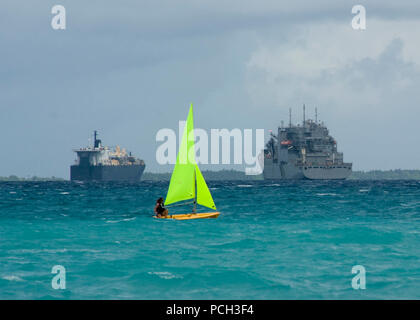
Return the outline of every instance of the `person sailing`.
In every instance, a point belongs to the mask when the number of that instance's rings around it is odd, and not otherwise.
[[[168,208],[167,210],[164,206],[164,200],[161,196],[156,202],[156,204],[154,210],[155,213],[157,218],[159,218],[166,217],[168,214]]]

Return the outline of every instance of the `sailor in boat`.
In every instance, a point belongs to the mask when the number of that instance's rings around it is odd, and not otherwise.
[[[167,210],[164,206],[164,200],[161,196],[156,202],[156,204],[154,210],[155,213],[157,218],[159,218],[166,217],[168,214],[168,208]]]

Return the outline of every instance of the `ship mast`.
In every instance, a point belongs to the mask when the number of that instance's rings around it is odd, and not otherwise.
[[[94,133],[94,148],[99,148],[101,144],[101,140],[97,139],[98,133],[97,135],[97,130],[95,130]]]
[[[198,197],[197,192],[198,192],[197,185],[196,173],[196,169],[194,169],[194,191],[195,193],[193,205],[193,210],[192,210],[194,214],[196,213],[197,209],[197,195]]]
[[[305,104],[303,104],[303,126],[305,126]]]

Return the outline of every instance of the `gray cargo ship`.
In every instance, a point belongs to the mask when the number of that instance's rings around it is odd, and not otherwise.
[[[290,179],[335,180],[345,179],[352,173],[352,163],[345,163],[343,160],[343,153],[337,151],[337,144],[335,139],[330,135],[328,130],[323,123],[318,122],[316,112],[315,121],[305,119],[305,105],[303,108],[303,124],[293,125],[291,119],[291,110],[289,110],[289,127],[282,126],[278,128],[277,135],[273,134],[268,142],[264,151],[264,169],[263,174],[265,179],[269,180]]]
[[[70,177],[71,181],[117,181],[136,182],[140,181],[142,175],[145,169],[145,165],[144,161],[133,156],[124,149],[122,149],[118,146],[114,149],[102,146],[101,140],[97,139],[97,131],[94,131],[94,143],[93,147],[82,148],[74,150],[77,155],[76,163],[70,167]]]

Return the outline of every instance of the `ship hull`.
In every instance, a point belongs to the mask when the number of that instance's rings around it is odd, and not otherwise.
[[[266,160],[264,166],[264,172],[263,170],[264,179],[269,180],[299,180],[303,179],[316,180],[343,180],[349,177],[352,172],[352,168],[351,165],[335,166],[302,167],[294,165],[290,163],[281,163],[279,164],[275,163],[271,160]]]
[[[108,181],[131,182],[136,182],[140,181],[140,180],[145,168],[145,165],[131,165],[109,166],[105,165],[91,166],[84,166],[72,165],[70,168],[70,177],[71,181]]]
[[[351,167],[345,166],[335,166],[331,167],[302,167],[302,173],[306,179],[315,180],[343,180],[349,177],[352,171]]]
[[[283,163],[279,164],[277,163],[273,163],[272,160],[266,160],[264,164],[264,168],[263,173],[264,179],[269,180],[296,180],[305,179],[301,169],[295,166],[290,163]]]

